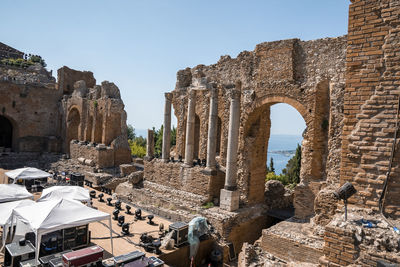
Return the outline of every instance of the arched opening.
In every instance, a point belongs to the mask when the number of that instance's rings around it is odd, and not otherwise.
[[[200,120],[198,115],[196,114],[195,118],[194,141],[194,159],[198,159],[199,157],[199,153],[200,135]]]
[[[1,116],[0,117],[0,147],[8,148],[12,148],[13,144],[13,127],[11,121],[6,118],[7,117]]]
[[[306,128],[306,125],[304,119],[298,111],[290,105],[282,103],[271,105],[270,112],[270,134],[268,142],[267,157],[266,166],[267,172],[274,173],[269,175],[270,179],[274,178],[281,179],[283,183],[291,183],[295,179],[297,179],[297,166],[300,162],[301,158],[296,157],[296,150],[299,144],[301,146],[303,138],[302,134]],[[291,161],[288,166],[289,159]]]
[[[72,108],[69,112],[67,118],[67,149],[69,152],[69,147],[71,140],[78,140],[79,138],[80,118],[80,114],[77,108]]]
[[[93,125],[93,116],[90,116],[87,124],[86,133],[86,141],[92,141],[92,137]]]
[[[103,117],[101,113],[97,111],[95,118],[94,133],[94,140],[92,140],[96,143],[102,143],[103,125]]]
[[[289,154],[288,157],[282,157],[280,164],[280,172],[286,165],[285,158],[289,159],[293,151],[297,147],[284,149],[280,144],[270,144],[269,141],[271,137],[271,125],[275,123],[278,127],[280,123],[284,128],[289,129],[295,125],[291,120],[294,112],[296,119],[302,121],[302,126],[297,129],[297,133],[303,132],[304,128],[304,123],[309,127],[311,117],[306,111],[303,105],[295,100],[285,97],[270,97],[272,98],[261,99],[258,103],[257,107],[249,116],[244,129],[244,145],[243,150],[247,173],[248,180],[244,181],[247,185],[247,194],[249,203],[258,203],[264,201],[264,191],[267,172],[266,164],[271,164],[268,155],[268,151],[273,151],[277,154]],[[278,113],[282,113],[279,107],[289,110],[289,114],[285,114],[285,118],[276,118],[271,117],[271,106],[279,103],[287,103],[283,106],[277,104]],[[273,142],[283,142],[279,140],[276,141],[273,136]],[[291,151],[279,151],[281,150],[293,150]],[[298,143],[294,142],[294,146]],[[303,155],[304,148],[301,153]],[[275,134],[279,132],[272,132]],[[307,157],[310,155],[304,155]],[[290,140],[293,145],[292,140]]]

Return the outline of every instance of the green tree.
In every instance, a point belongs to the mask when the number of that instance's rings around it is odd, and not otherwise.
[[[136,137],[135,130],[132,125],[128,124],[127,128],[127,132],[128,140],[134,140]]]
[[[155,155],[156,157],[160,157],[162,153],[163,134],[163,125],[161,125],[160,129],[156,130],[154,126],[153,128],[154,136],[155,151]],[[171,147],[176,145],[176,128],[174,125],[171,130]]]
[[[291,184],[298,184],[300,181],[301,160],[301,147],[298,143],[295,154],[288,162],[285,169],[283,171],[284,174],[287,175],[288,179]]]
[[[272,156],[270,159],[270,165],[268,169],[270,173],[271,172],[275,173],[274,164]]]

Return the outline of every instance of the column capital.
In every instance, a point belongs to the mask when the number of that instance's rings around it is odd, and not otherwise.
[[[236,100],[240,98],[241,92],[240,90],[236,89],[230,89],[227,94],[228,94],[228,95],[230,99],[234,99]]]
[[[209,96],[212,98],[214,98],[218,97],[218,88],[217,88],[213,86],[209,89],[210,94],[209,92]]]
[[[165,98],[165,99],[171,101],[173,96],[174,95],[170,92],[166,92],[165,94],[164,92]]]
[[[196,96],[196,90],[194,89],[190,89],[188,93],[188,97],[191,99],[194,99]]]

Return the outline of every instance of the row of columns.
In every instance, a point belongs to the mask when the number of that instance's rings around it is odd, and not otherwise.
[[[240,117],[240,90],[233,89],[229,92],[230,100],[230,109],[227,152],[226,169],[225,183],[220,195],[220,207],[227,210],[232,211],[239,208],[239,193],[237,189],[237,157]],[[210,88],[210,106],[208,132],[207,145],[207,151],[206,170],[212,173],[216,170],[216,153],[217,139],[218,117],[218,92],[216,88]],[[184,163],[185,168],[193,166],[194,139],[195,129],[196,90],[193,89],[189,91],[188,100],[188,106],[186,130],[185,156]],[[162,161],[169,161],[170,151],[171,110],[172,93],[165,93],[164,124],[162,154]],[[152,157],[154,153],[150,146],[154,146],[154,142],[148,142],[147,153],[146,157]],[[148,136],[148,140],[153,140],[153,132],[149,129]]]

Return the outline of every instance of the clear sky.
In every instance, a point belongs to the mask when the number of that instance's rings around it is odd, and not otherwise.
[[[349,0],[190,0],[145,0],[141,1],[127,0],[64,0],[1,0],[0,41],[27,53],[40,54],[45,60],[55,76],[56,70],[64,65],[75,69],[93,71],[98,83],[104,80],[112,81],[120,88],[128,116],[128,123],[139,129],[158,127],[162,124],[164,104],[164,92],[173,91],[176,81],[176,71],[201,64],[212,64],[217,62],[221,55],[229,55],[235,58],[242,50],[253,50],[256,44],[267,41],[294,38],[306,40],[343,35],[347,33],[348,10]],[[304,122],[295,110],[282,106],[273,111],[272,119],[273,133],[301,134]],[[274,124],[274,120],[283,120],[296,117],[300,118],[289,124],[282,123]]]

